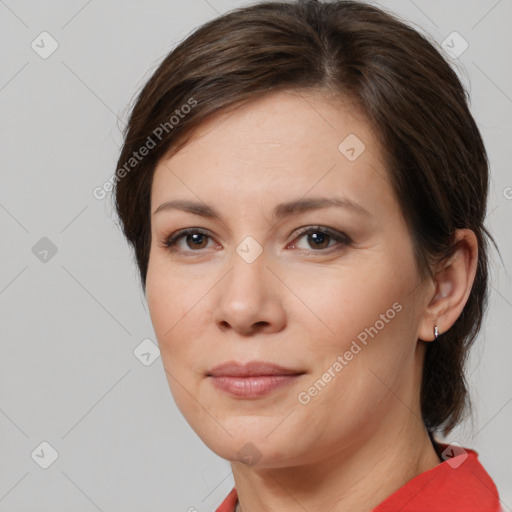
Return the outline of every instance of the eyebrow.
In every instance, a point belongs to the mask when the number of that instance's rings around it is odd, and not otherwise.
[[[311,197],[278,204],[274,209],[272,218],[276,220],[280,220],[291,215],[317,209],[331,207],[337,207],[344,208],[365,216],[371,217],[370,213],[360,205],[348,199],[333,197],[329,198],[323,197]],[[160,212],[175,209],[210,218],[218,219],[222,220],[221,216],[215,209],[204,203],[187,200],[172,200],[162,204],[154,211],[153,216]]]

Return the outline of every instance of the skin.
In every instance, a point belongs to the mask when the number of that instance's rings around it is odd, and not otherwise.
[[[415,476],[440,464],[421,419],[419,400],[422,365],[426,343],[434,340],[434,324],[445,333],[459,316],[470,293],[476,269],[477,245],[473,231],[459,230],[460,249],[433,277],[421,281],[414,255],[411,237],[388,179],[378,141],[367,121],[348,102],[335,101],[317,92],[292,90],[270,94],[229,112],[219,112],[202,124],[181,151],[160,161],[155,171],[151,199],[152,239],[146,285],[148,305],[171,392],[184,417],[208,447],[231,463],[242,511],[369,511]],[[306,372],[291,384],[259,399],[233,398],[216,389],[206,374],[214,365],[229,361],[263,360]],[[373,325],[397,302],[402,307],[361,349],[306,405],[299,402],[298,393],[306,391],[348,350],[361,332]],[[345,208],[331,207],[299,212],[279,220],[271,218],[276,204],[306,197],[335,197],[347,198],[367,210],[367,215]],[[216,209],[221,220],[175,209],[155,211],[163,203],[177,199],[194,200]],[[303,226],[330,228],[351,238],[348,245],[327,237],[322,241],[296,232]],[[184,235],[173,248],[165,247],[165,238],[183,228],[202,228],[209,233],[196,244]],[[337,147],[349,134],[356,134],[366,149],[352,162]],[[263,251],[251,264],[236,252],[238,245],[251,235]],[[239,452],[245,444],[254,460],[242,462]]]

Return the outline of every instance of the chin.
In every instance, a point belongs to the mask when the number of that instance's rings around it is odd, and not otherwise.
[[[288,467],[297,463],[303,458],[305,454],[300,454],[297,445],[297,436],[283,429],[280,436],[268,428],[243,428],[239,421],[239,428],[226,428],[231,435],[221,428],[222,434],[217,429],[204,432],[199,429],[195,431],[209,449],[222,458],[232,462],[238,462],[261,469],[268,468]],[[272,421],[273,427],[280,422]]]

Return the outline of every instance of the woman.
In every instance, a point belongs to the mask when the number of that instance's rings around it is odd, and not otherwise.
[[[498,490],[471,448],[437,442],[436,433],[447,435],[465,416],[469,403],[464,377],[464,361],[480,328],[487,301],[487,251],[489,235],[484,225],[489,176],[486,152],[458,77],[435,48],[424,37],[389,14],[362,2],[264,2],[230,12],[200,27],[167,56],[139,94],[128,124],[117,169],[116,205],[124,233],[133,246],[170,389],[185,419],[210,449],[231,462],[235,487],[216,511],[324,510],[335,511],[499,511]]]

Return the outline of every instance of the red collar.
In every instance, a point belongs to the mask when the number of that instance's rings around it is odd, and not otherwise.
[[[376,507],[372,512],[430,512],[502,512],[497,487],[479,461],[477,452],[467,448],[456,448],[454,453],[450,454],[449,444],[437,443],[447,459],[433,468],[416,476],[397,490]],[[233,488],[215,512],[234,512],[238,499],[236,488]]]

